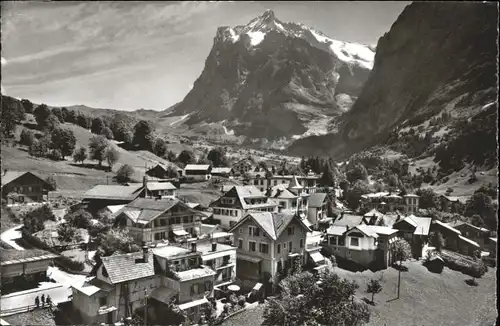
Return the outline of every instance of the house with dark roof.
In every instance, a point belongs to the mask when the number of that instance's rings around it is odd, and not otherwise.
[[[266,195],[270,198],[278,202],[278,212],[299,214],[304,220],[307,216],[309,198],[309,194],[302,191],[302,187],[297,183],[293,183],[287,184],[282,184],[274,186],[267,190]]]
[[[379,269],[380,268],[386,268],[394,262],[394,256],[392,250],[393,243],[398,239],[398,230],[390,227],[361,224],[352,227],[334,225],[327,230],[324,245],[325,249],[336,256],[356,263],[362,266]]]
[[[233,176],[234,174],[234,172],[232,168],[230,167],[213,167],[211,171],[211,175],[213,176],[222,177],[228,178]]]
[[[1,273],[2,289],[11,288],[15,288],[17,284],[27,281],[33,281],[35,282],[46,281],[46,273],[48,268],[58,256],[50,252],[44,250],[36,249],[19,250],[13,249],[2,249],[0,256],[1,262]]]
[[[233,233],[235,242],[238,246],[237,255],[237,278],[244,280],[250,280],[264,284],[266,291],[272,293],[279,280],[279,276],[282,271],[294,267],[296,262],[302,265],[307,264],[307,257],[305,253],[307,233],[312,231],[297,214],[293,214],[270,212],[250,212],[228,231]]]
[[[177,197],[177,189],[172,183],[164,181],[149,181],[145,175],[144,180],[144,186],[145,190],[144,195],[145,198],[152,198],[161,199],[168,198],[173,199]]]
[[[261,173],[254,173],[251,178],[250,182],[264,192],[267,189],[271,187],[283,184],[284,185],[288,185],[293,182],[297,182],[301,187],[303,191],[309,194],[316,192],[317,188],[317,181],[320,176],[315,174],[311,172],[305,175],[281,175],[275,174],[267,177],[265,172]]]
[[[224,230],[228,230],[242,218],[251,211],[255,211],[274,212],[278,210],[278,202],[268,197],[254,186],[235,186],[225,193],[219,198],[210,204],[213,209],[213,219],[219,222],[221,226]]]
[[[211,172],[212,168],[211,165],[207,164],[187,164],[184,169],[183,172],[183,177],[190,178],[205,180],[209,180],[211,177]]]
[[[243,158],[232,165],[232,168],[235,173],[242,176],[243,175],[248,172],[253,171],[257,165],[256,165],[255,161],[251,158]]]
[[[452,213],[456,213],[462,203],[460,199],[458,197],[452,196],[441,195],[440,197],[439,195],[439,202],[441,207],[441,211]]]
[[[162,179],[174,178],[178,178],[182,173],[183,170],[177,166],[171,163],[167,165],[159,163],[158,164],[151,168],[146,171],[146,174],[151,177]],[[175,171],[175,175],[171,174]]]
[[[185,312],[191,323],[199,323],[204,306],[213,295],[214,276],[216,272],[202,264],[202,255],[194,245],[189,249],[179,246],[160,246],[150,249],[145,245],[142,252],[123,254],[118,254],[107,257],[102,257],[101,262],[96,265],[94,269],[95,277],[81,285],[72,285],[73,295],[72,302],[73,306],[80,314],[84,322],[89,325],[98,323],[113,324],[136,313],[144,314],[145,300],[147,300],[148,320],[159,325],[166,318],[164,312],[169,303],[174,302]]]
[[[418,258],[422,257],[422,250],[427,243],[428,245],[430,229],[432,219],[427,217],[417,217],[413,215],[410,215],[396,222],[392,227],[399,230],[402,237],[409,242],[410,246],[411,245],[414,258]]]
[[[88,211],[94,213],[106,207],[106,206],[127,204],[136,199],[144,196],[144,187],[142,183],[133,183],[135,184],[119,185],[97,185],[83,194],[83,204],[86,205]]]
[[[203,216],[200,211],[191,208],[183,202],[177,199],[166,198],[162,199],[139,198],[129,203],[116,213],[115,224],[128,229],[131,236],[139,243],[157,243],[166,240],[177,242],[185,241],[190,238],[195,238],[200,235],[201,219]]]
[[[48,192],[55,189],[42,178],[32,172],[24,171],[14,171],[4,170],[1,179],[1,188],[2,198],[6,200],[8,206],[23,204],[35,204],[48,201]]]
[[[463,236],[469,239],[478,244],[481,248],[485,248],[490,245],[490,238],[496,235],[493,232],[483,227],[475,226],[469,223],[460,221],[450,223],[450,227],[451,226],[460,231]]]
[[[366,211],[374,209],[384,213],[391,212],[399,211],[405,214],[409,214],[416,213],[419,208],[419,204],[420,196],[413,194],[401,194],[399,195],[395,193],[385,192],[380,192],[376,193],[372,193],[366,194],[361,196],[360,203],[361,209]]]

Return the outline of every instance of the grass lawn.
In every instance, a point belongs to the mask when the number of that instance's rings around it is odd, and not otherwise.
[[[21,326],[43,325],[46,326],[55,326],[56,324],[52,315],[48,310],[44,309],[40,309],[32,311],[3,317],[1,318],[3,319],[12,325]]]
[[[92,268],[92,266],[87,263],[85,259],[86,252],[84,250],[80,249],[72,249],[70,250],[66,250],[61,253],[62,255],[73,259],[74,260],[82,262],[85,264],[85,269],[82,271],[86,272],[90,272]]]
[[[384,289],[375,296],[375,306],[370,306],[371,314],[369,325],[455,325],[459,326],[468,325],[494,325],[497,317],[496,306],[496,269],[490,268],[486,274],[478,280],[478,287],[469,286],[464,281],[471,278],[459,272],[451,270],[445,267],[442,274],[435,274],[430,272],[417,261],[404,263],[409,271],[401,273],[401,281],[400,298],[396,300],[398,271],[392,268],[374,273],[369,271],[355,273],[337,268],[334,271],[340,276],[347,279],[356,281],[359,286],[356,296],[360,298],[366,297],[371,300],[371,294],[366,293],[366,284],[371,279],[379,279]],[[262,321],[263,307],[259,306],[258,308],[246,311],[226,321],[221,325],[261,325]]]

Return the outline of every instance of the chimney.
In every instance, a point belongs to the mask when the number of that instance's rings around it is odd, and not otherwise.
[[[143,248],[142,246],[143,254],[143,259],[144,263],[147,263],[148,261],[148,247],[144,241],[143,242]]]
[[[196,242],[192,242],[191,245],[191,252],[196,252],[197,250],[197,246]]]
[[[340,215],[340,218],[338,219],[342,219],[344,215],[344,214],[343,210]]]
[[[214,251],[215,252],[217,248],[217,244],[218,243],[214,242],[212,244],[212,251]]]

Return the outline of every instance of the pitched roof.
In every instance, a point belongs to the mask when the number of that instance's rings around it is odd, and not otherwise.
[[[210,169],[210,165],[208,164],[187,164],[184,169],[185,170],[191,170],[202,171],[206,171]]]
[[[467,238],[463,236],[459,235],[458,237],[462,240],[469,243],[478,248],[480,247],[480,245],[474,241]]]
[[[277,240],[282,233],[295,217],[305,229],[309,232],[312,230],[296,215],[292,213],[282,213],[260,212],[251,212],[243,218],[235,225],[228,232],[232,232],[236,229],[249,218],[252,218],[263,230],[272,240]]]
[[[434,220],[433,223],[443,227],[457,234],[461,235],[461,231],[458,230],[454,228],[450,225],[448,223],[444,223],[438,220]]]
[[[289,184],[288,188],[291,189],[301,189],[303,188],[298,181],[297,176],[294,175],[292,179]]]
[[[82,196],[86,199],[97,199],[120,200],[133,200],[137,198],[140,194],[143,189],[143,184],[131,184],[127,186],[117,185],[98,185],[89,190]]]
[[[159,190],[175,190],[177,189],[172,183],[168,182],[147,182],[147,189],[152,191]]]
[[[326,232],[329,235],[337,235],[339,236],[344,234],[348,229],[348,227],[344,226],[333,225],[329,227]]]
[[[271,196],[269,196],[275,198],[288,199],[294,199],[299,197],[296,195],[288,189],[287,189],[286,185],[280,184],[282,185],[277,185],[272,187],[271,190]]]
[[[363,220],[363,216],[359,215],[345,214],[342,215],[334,221],[333,225],[340,226],[347,226],[352,227],[361,224],[362,220]]]
[[[157,256],[168,259],[178,256],[181,256],[190,254],[193,252],[189,249],[181,246],[175,245],[158,245],[157,247],[153,248],[152,247],[152,252]]]
[[[369,217],[376,216],[377,218],[382,217],[385,215],[381,213],[378,210],[374,209],[371,210],[365,214],[364,213],[364,217]]]
[[[123,282],[143,278],[155,275],[154,270],[153,257],[150,255],[147,263],[143,262],[136,262],[136,259],[141,259],[143,256],[142,252],[135,252],[135,253],[107,256],[109,257],[102,257],[102,262],[112,283],[115,284]]]
[[[30,171],[12,171],[8,170],[4,175],[2,172],[1,179],[1,184],[2,188],[3,186],[8,184],[25,175],[26,174],[30,174],[37,178],[41,180],[46,184],[50,186],[44,179]]]
[[[222,174],[227,173],[227,174],[231,173],[232,169],[233,168],[227,167],[214,167],[216,168],[212,168],[211,173],[214,174]]]
[[[277,206],[277,203],[269,199],[266,200],[266,203],[260,204],[252,204],[247,203],[245,199],[258,198],[266,198],[265,194],[264,194],[256,187],[252,185],[245,186],[236,186],[230,190],[235,190],[244,210],[262,206],[266,207],[267,206]]]
[[[116,213],[116,217],[117,216],[123,213],[124,214],[136,223],[141,221],[147,223],[169,210],[173,207],[178,204],[193,212],[198,213],[200,212],[193,210],[186,205],[182,202],[176,199],[167,198],[159,199],[141,198],[137,198],[137,199],[126,205],[123,209]]]
[[[391,227],[386,226],[368,225],[361,225],[363,228],[368,229],[372,232],[374,232],[378,234],[379,235],[391,235],[398,232],[400,230],[394,229]]]
[[[314,193],[310,195],[309,200],[309,204],[308,202],[309,207],[316,208],[318,208],[322,206],[325,199],[327,195],[326,193]]]
[[[489,232],[489,230],[485,228],[475,226],[469,223],[461,221],[456,221],[449,223],[449,224],[456,228],[457,228],[465,226],[475,229],[479,231],[485,232]]]
[[[417,217],[412,214],[412,215],[408,216],[400,221],[394,224],[397,224],[403,222],[403,221],[408,223],[412,225],[416,228],[414,232],[415,235],[428,235],[429,233],[431,223],[432,219],[431,218],[423,217]]]
[[[357,229],[369,237],[378,238],[378,235],[370,226],[362,224],[363,225],[358,225],[349,230],[350,231]],[[397,233],[397,230],[396,231]]]

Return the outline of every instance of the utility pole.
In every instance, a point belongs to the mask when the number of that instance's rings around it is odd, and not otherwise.
[[[147,326],[147,319],[148,309],[147,305],[148,301],[147,303],[148,297],[147,292],[147,288],[143,291],[145,291],[145,301],[144,318],[144,325]]]
[[[400,288],[401,272],[401,263],[400,266],[398,273],[398,282],[397,295],[398,300],[400,296]]]

